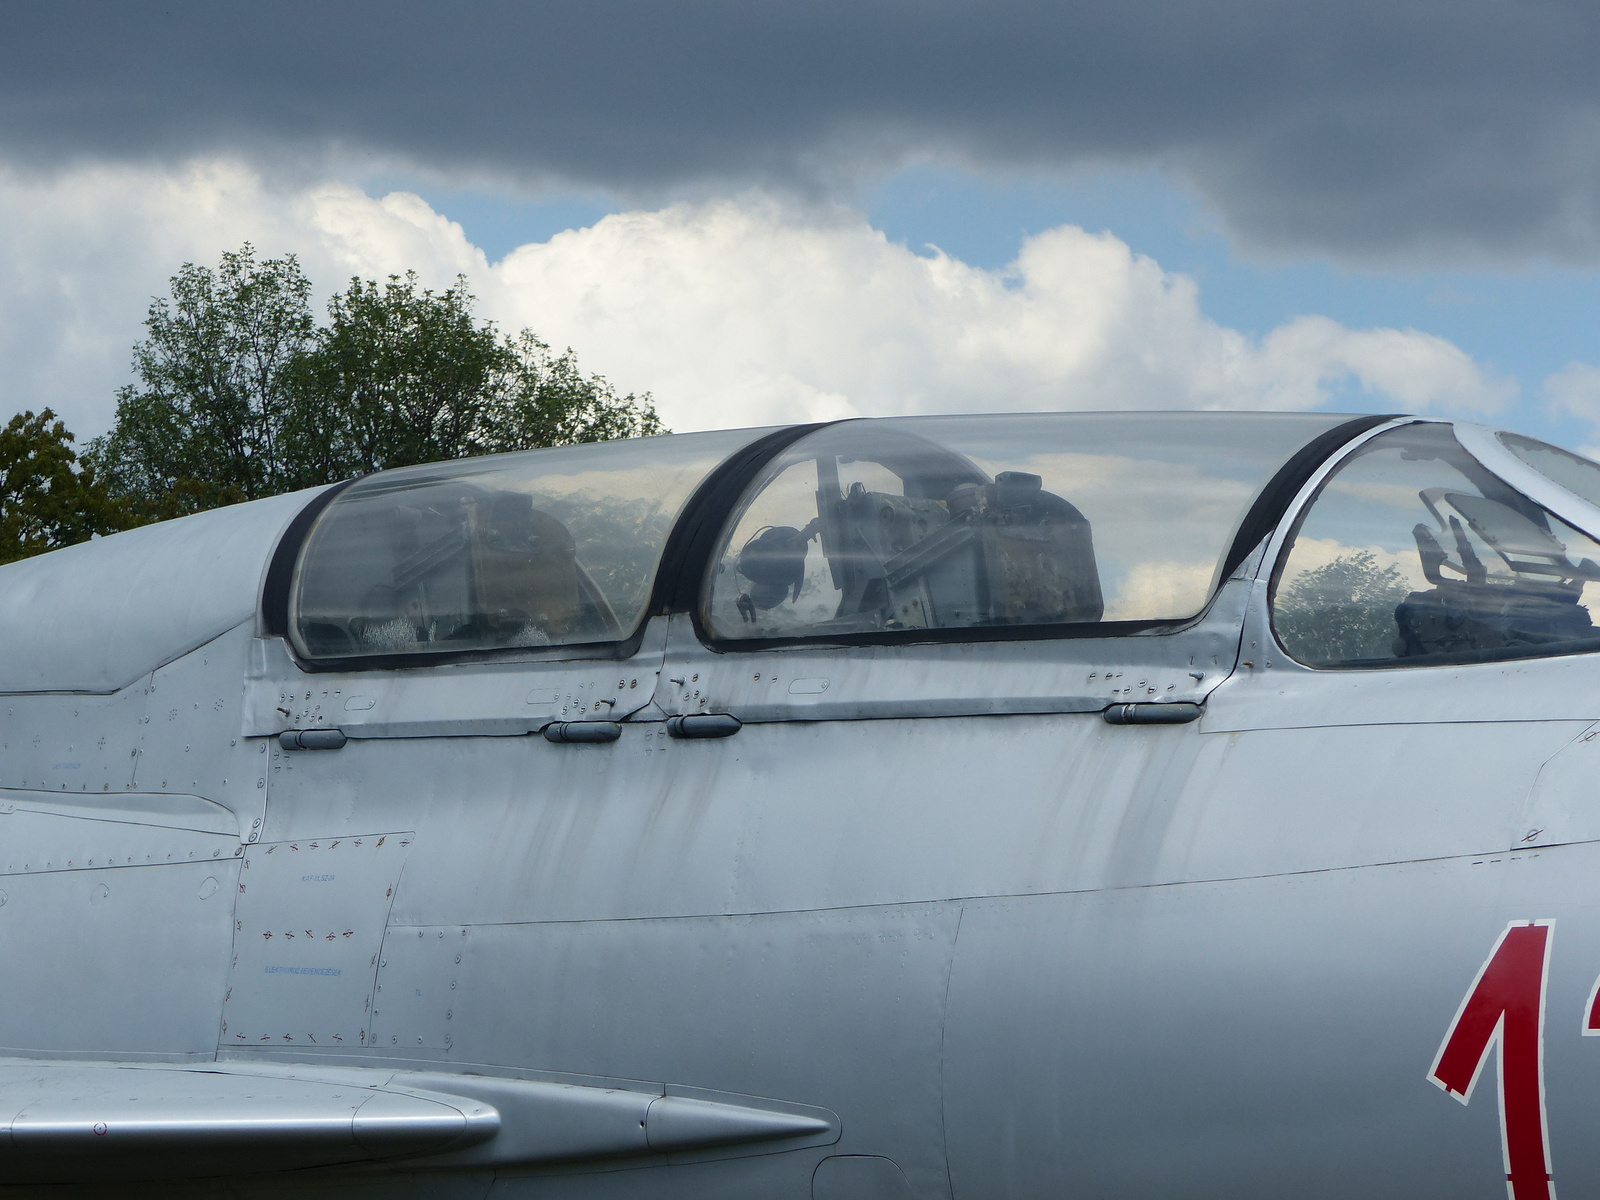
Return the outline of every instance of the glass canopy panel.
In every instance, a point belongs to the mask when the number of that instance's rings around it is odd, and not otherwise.
[[[487,457],[385,471],[357,481],[338,495],[319,517],[300,554],[292,595],[291,628],[298,653],[314,659],[552,646],[625,640],[633,634],[646,612],[665,541],[681,509],[697,486],[721,461],[765,431],[742,430],[643,438]]]
[[[1252,501],[1287,459],[1316,436],[1349,419],[1348,415],[1212,413],[1054,413],[851,421],[827,427],[798,440],[755,481],[727,525],[702,604],[707,628],[716,639],[823,637],[917,630],[1180,621],[1197,615],[1209,601],[1223,557]]]
[[[1600,506],[1600,464],[1555,446],[1517,434],[1502,432],[1496,435],[1505,448],[1535,470],[1592,505]]]
[[[1338,466],[1303,514],[1283,555],[1272,598],[1272,619],[1279,641],[1300,662],[1319,667],[1377,667],[1592,651],[1600,642],[1593,619],[1600,576],[1600,546],[1485,469],[1461,447],[1447,424],[1405,425],[1374,437]],[[1553,471],[1568,469],[1560,457],[1548,473],[1537,456],[1529,464],[1576,491]],[[1567,457],[1563,451],[1529,442],[1538,452]]]

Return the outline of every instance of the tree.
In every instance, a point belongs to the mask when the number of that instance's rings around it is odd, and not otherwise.
[[[292,387],[294,397],[285,453],[296,479],[306,485],[397,466],[492,453],[663,433],[650,397],[619,396],[603,377],[583,375],[570,348],[558,357],[528,329],[515,338],[501,336],[492,323],[476,320],[464,276],[440,294],[419,287],[415,272],[379,284],[355,278],[329,302],[329,320],[313,349],[301,357]]]
[[[1340,556],[1321,566],[1302,572],[1279,590],[1273,606],[1273,623],[1285,647],[1301,661],[1317,665],[1393,657],[1397,633],[1395,610],[1412,589],[1396,565],[1379,566],[1372,551],[1362,549]]]
[[[135,346],[133,367],[140,383],[119,390],[113,430],[90,444],[89,453],[110,487],[149,520],[273,494],[294,486],[286,476],[280,442],[288,414],[287,381],[314,342],[315,325],[309,305],[310,285],[293,255],[258,262],[248,242],[239,251],[224,253],[218,271],[186,262],[171,280],[171,299],[155,298],[145,320],[147,338]]]
[[[475,316],[464,276],[442,293],[422,288],[413,272],[378,282],[355,278],[329,301],[327,325],[316,327],[308,306],[309,286],[293,256],[257,263],[250,245],[224,256],[218,272],[186,263],[172,282],[172,298],[154,300],[146,321],[148,337],[134,349],[134,369],[140,381],[119,392],[115,427],[89,450],[115,492],[147,520],[332,481],[385,468],[490,453],[664,432],[648,394],[620,396],[600,375],[583,375],[570,349],[558,356],[527,329],[513,339]]]
[[[0,433],[0,564],[63,547],[126,527],[128,523],[90,464],[82,464],[71,446],[74,437],[48,407],[36,415],[31,411],[14,415]]]
[[[656,435],[666,432],[656,413],[650,395],[617,397],[614,388],[600,375],[583,376],[571,348],[555,356],[549,346],[526,329],[505,347],[515,360],[508,387],[491,414],[483,435],[485,448],[492,452],[534,447],[579,444],[621,438]]]
[[[298,362],[285,453],[298,480],[309,485],[394,466],[441,460],[484,452],[478,442],[491,405],[510,369],[509,356],[492,326],[479,324],[472,316],[469,296],[460,284],[439,294],[418,287],[414,272],[391,278],[383,286],[356,278],[328,303],[329,320],[314,349]]]

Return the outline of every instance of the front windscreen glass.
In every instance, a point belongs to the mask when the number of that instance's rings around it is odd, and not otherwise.
[[[291,627],[298,652],[313,659],[540,647],[625,640],[644,618],[665,540],[690,493],[726,457],[762,432],[743,430],[646,438],[504,455],[387,471],[359,480],[338,495],[318,519],[301,552],[292,596]]]
[[[703,603],[705,625],[717,639],[840,637],[902,631],[1183,621],[1204,609],[1239,524],[1265,483],[1304,444],[1349,418],[1338,414],[1054,413],[1003,416],[911,418],[844,422],[807,435],[782,454],[749,489],[725,528]]]
[[[1283,647],[1300,662],[1319,667],[1395,666],[1563,653],[1600,648],[1592,611],[1600,606],[1600,547],[1586,534],[1568,525],[1488,471],[1462,449],[1447,424],[1407,425],[1377,436],[1358,449],[1330,476],[1305,512],[1283,557],[1272,600],[1272,622]]]

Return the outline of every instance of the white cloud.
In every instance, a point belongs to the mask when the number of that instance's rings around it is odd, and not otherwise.
[[[414,266],[431,285],[447,284],[459,270],[481,277],[487,263],[456,226],[413,197],[398,195],[375,200],[344,184],[289,191],[272,188],[260,175],[233,162],[193,163],[179,170],[105,166],[84,167],[47,176],[0,168],[0,420],[16,410],[52,406],[82,438],[100,432],[110,423],[116,387],[130,380],[129,360],[151,297],[167,291],[168,279],[184,261],[215,263],[222,252],[250,240],[266,255],[297,252],[322,293],[319,302],[351,274],[384,274]]]
[[[330,184],[297,197],[292,210],[304,229],[308,269],[319,274],[318,267],[341,270],[342,275],[382,276],[414,269],[427,284],[447,287],[459,273],[481,282],[489,273],[485,253],[470,243],[460,225],[433,211],[420,197],[398,191],[376,200],[348,185]],[[344,283],[342,278],[325,280],[327,288]]]
[[[1175,616],[1188,616],[1199,611],[1205,604],[1216,567],[1214,562],[1153,561],[1137,563],[1107,598],[1105,618],[1109,620],[1136,620],[1169,619]]]
[[[1349,381],[1374,394],[1372,407],[1485,413],[1505,403],[1515,390],[1446,340],[1411,330],[1353,330],[1321,317],[1300,317],[1256,340],[1205,317],[1194,280],[1169,273],[1113,236],[1064,226],[1030,238],[1008,270],[983,271],[942,253],[919,254],[889,240],[857,212],[798,210],[758,196],[620,214],[517,250],[492,267],[457,224],[406,192],[375,198],[345,184],[279,190],[237,163],[203,162],[176,169],[82,166],[47,177],[0,171],[0,408],[54,406],[85,436],[105,428],[148,302],[183,260],[210,262],[248,238],[265,254],[297,251],[323,298],[352,274],[380,276],[414,267],[431,287],[467,272],[485,313],[512,330],[526,324],[626,390],[653,391],[668,425],[683,429],[815,419],[862,413],[1075,408],[1314,408]]]
[[[1549,407],[1558,414],[1574,417],[1589,423],[1594,434],[1600,434],[1600,368],[1580,362],[1571,362],[1562,370],[1551,375],[1544,380],[1544,391]],[[1588,445],[1580,448],[1580,452],[1593,459],[1600,460],[1600,445]]]
[[[1392,406],[1483,413],[1502,406],[1515,391],[1444,339],[1411,330],[1351,330],[1325,318],[1301,317],[1256,342],[1203,316],[1195,282],[1167,272],[1114,237],[1065,226],[1031,238],[1006,272],[980,270],[939,252],[924,257],[892,242],[855,213],[804,216],[760,200],[723,201],[615,216],[514,252],[496,269],[497,302],[509,316],[567,344],[626,386],[653,388],[670,423],[681,427],[904,412],[1077,408],[1312,408],[1328,400],[1331,387],[1352,378]]]

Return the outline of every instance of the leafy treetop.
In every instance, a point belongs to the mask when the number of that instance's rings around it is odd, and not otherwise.
[[[132,363],[138,380],[119,391],[114,427],[91,444],[86,455],[137,519],[156,519],[404,465],[483,454],[665,432],[648,394],[620,396],[602,376],[582,374],[570,349],[558,356],[527,329],[512,338],[474,316],[464,277],[440,293],[420,287],[414,272],[379,282],[356,278],[328,304],[328,323],[318,327],[309,308],[310,286],[293,255],[258,262],[250,244],[224,255],[218,270],[186,263],[171,281],[171,297],[153,301]]]
[[[14,415],[0,433],[0,564],[63,547],[126,527],[127,522],[121,508],[113,502],[91,465],[81,463],[71,444],[74,438],[48,407],[36,415],[30,411]]]

